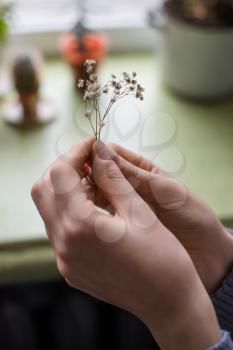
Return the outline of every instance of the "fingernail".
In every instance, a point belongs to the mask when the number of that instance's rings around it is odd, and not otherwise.
[[[109,151],[104,143],[97,141],[94,145],[94,150],[96,155],[103,160],[111,160],[111,155]]]

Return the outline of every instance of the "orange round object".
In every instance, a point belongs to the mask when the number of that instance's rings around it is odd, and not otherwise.
[[[83,50],[80,50],[80,45],[79,41],[76,36],[72,33],[66,33],[61,36],[60,43],[60,49],[63,56],[71,65],[75,65],[82,64],[88,59],[93,59],[99,62],[105,55],[107,51],[107,40],[104,34],[98,33],[87,33],[82,39]]]

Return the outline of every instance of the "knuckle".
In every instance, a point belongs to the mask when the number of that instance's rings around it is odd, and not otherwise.
[[[41,196],[42,188],[42,184],[41,180],[38,180],[32,187],[31,192],[31,196],[34,201],[38,201],[36,200]]]
[[[165,171],[164,171],[158,166],[154,165],[151,171],[152,174],[157,175],[165,176],[166,175]]]
[[[50,176],[55,178],[58,174],[62,173],[65,167],[65,163],[59,159],[58,159],[51,165],[50,170]]]
[[[77,232],[77,228],[72,221],[73,220],[69,220],[66,218],[64,219],[63,220],[63,228],[65,236],[66,237],[67,237],[71,238],[75,236]]]
[[[72,219],[65,217],[65,219],[63,219],[63,229],[65,240],[67,243],[72,242],[82,236],[83,233],[84,235],[87,229],[87,225],[85,221],[83,220],[78,220],[74,222]]]
[[[69,250],[65,241],[66,240],[61,240],[60,242],[55,245],[55,249],[56,255],[60,260],[64,262],[68,262],[70,257]]]
[[[75,170],[73,166],[72,165],[60,160],[58,160],[51,166],[49,174],[49,180],[52,186],[53,191],[55,194],[66,195],[70,192],[72,192],[80,183],[80,178],[78,174],[79,172]]]
[[[140,176],[140,172],[139,168],[132,164],[129,164],[129,169],[132,177],[133,176],[135,178],[139,178]]]
[[[67,278],[69,275],[70,274],[70,270],[69,266],[64,260],[59,257],[57,257],[57,267],[58,271],[63,277]]]

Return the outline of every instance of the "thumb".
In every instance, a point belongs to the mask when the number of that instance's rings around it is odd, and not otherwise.
[[[140,196],[136,193],[134,189],[131,185],[126,179],[118,166],[114,161],[111,154],[106,146],[103,143],[97,142],[93,145],[92,162],[92,171],[94,179],[98,188],[113,206],[120,215],[125,216],[128,212],[128,210],[133,201],[137,201],[143,202]]]

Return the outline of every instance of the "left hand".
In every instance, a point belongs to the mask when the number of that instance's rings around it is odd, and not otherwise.
[[[116,163],[112,159],[106,147],[97,143],[94,146],[92,165],[93,176],[99,190],[114,209],[115,215],[110,215],[100,212],[88,198],[81,181],[83,165],[90,160],[93,146],[93,139],[89,139],[74,148],[64,156],[59,158],[48,170],[44,176],[35,184],[32,190],[32,196],[45,223],[48,236],[53,246],[56,256],[58,269],[72,287],[77,288],[89,294],[128,310],[144,321],[151,330],[156,340],[164,350],[201,350],[215,344],[221,336],[212,305],[206,292],[186,251],[178,241],[161,223],[151,209],[137,193],[125,178]]]

